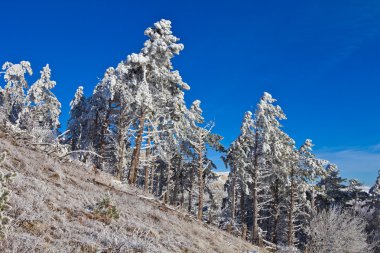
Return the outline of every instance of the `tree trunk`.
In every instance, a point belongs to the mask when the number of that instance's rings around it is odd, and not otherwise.
[[[124,173],[124,156],[125,150],[124,135],[123,133],[119,133],[118,140],[118,156],[117,173],[117,177],[120,181],[123,179]]]
[[[120,181],[123,179],[124,175],[124,169],[125,144],[125,139],[124,141],[126,131],[126,127],[124,124],[125,119],[123,116],[123,106],[121,105],[118,123],[118,130],[119,128],[117,142],[118,148],[117,177]]]
[[[172,177],[171,173],[172,169],[171,167],[171,163],[170,160],[167,166],[167,170],[166,183],[166,189],[164,199],[164,203],[167,204],[171,196],[171,177]]]
[[[155,188],[155,165],[152,164],[151,167],[151,174],[150,172],[151,176],[151,192],[154,196],[155,191],[154,186]]]
[[[145,172],[144,187],[144,191],[147,193],[149,190],[149,169],[150,161],[149,163],[151,148],[150,150],[150,145],[151,141],[149,137],[147,141],[146,154],[146,158],[145,156],[146,161]]]
[[[274,183],[273,196],[273,207],[272,207],[274,215],[273,218],[273,222],[272,233],[272,237],[271,239],[274,244],[277,244],[278,240],[278,234],[277,234],[279,219],[280,212],[279,207],[279,184],[277,179]]]
[[[190,172],[190,181],[188,197],[188,212],[191,213],[192,207],[193,191],[194,174],[194,169],[195,168],[191,167]]]
[[[294,214],[294,209],[295,195],[294,197],[295,189],[294,174],[294,170],[292,167],[290,175],[291,179],[290,198],[290,203],[288,217],[288,246],[293,246],[294,242],[294,220],[293,222]]]
[[[312,185],[311,194],[311,209],[313,213],[316,211],[315,208],[315,191],[314,187],[316,186]]]
[[[245,240],[246,240],[247,236],[247,224],[243,224],[242,233],[242,239]]]
[[[255,138],[255,142],[254,159],[253,163],[254,167],[253,173],[252,194],[252,202],[253,200],[252,210],[253,214],[252,215],[252,242],[258,244],[259,242],[259,230],[258,221],[259,217],[258,202],[258,178],[259,174],[258,161],[258,133],[256,133]]]
[[[105,139],[106,134],[109,124],[109,119],[111,112],[112,101],[110,99],[108,102],[108,109],[107,109],[104,121],[101,127],[100,141],[99,148],[99,155],[102,157],[98,157],[98,169],[100,169],[102,170],[104,165],[105,149],[106,142]]]
[[[199,189],[198,208],[198,220],[201,221],[202,221],[203,213],[203,198],[204,190],[203,171],[203,154],[201,150],[200,150],[196,153],[198,153],[198,181]]]
[[[246,213],[245,208],[246,210],[245,203],[245,194],[243,188],[241,188],[240,197],[240,214],[241,222],[244,224],[246,224]]]
[[[131,166],[129,174],[128,183],[131,184],[135,184],[137,179],[137,170],[139,163],[140,153],[142,141],[144,127],[145,121],[145,112],[146,111],[142,110],[141,115],[139,119],[139,128],[137,134],[137,136],[135,142],[135,147],[133,151],[131,163]]]
[[[258,199],[257,188],[257,173],[255,172],[255,175],[253,181],[253,188],[252,192],[253,206],[253,217],[252,232],[252,239],[253,243],[258,243],[259,235],[258,218],[259,214],[258,209],[258,204],[257,197]],[[258,170],[254,170],[256,171]]]
[[[236,210],[236,168],[233,168],[232,182],[231,189],[232,187],[231,192],[232,197],[231,202],[231,208],[232,222],[235,222],[236,216],[235,218]]]

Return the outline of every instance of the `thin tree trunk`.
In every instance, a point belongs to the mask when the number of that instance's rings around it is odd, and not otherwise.
[[[294,214],[294,207],[295,195],[294,197],[295,189],[294,174],[294,170],[292,167],[290,175],[291,179],[290,200],[290,204],[288,216],[288,246],[293,246],[294,242],[294,220],[293,222]]]
[[[151,176],[151,193],[154,194],[155,192],[154,185],[155,187],[155,165],[151,165],[151,174],[150,172]]]
[[[276,180],[274,184],[273,195],[273,211],[274,215],[273,218],[272,237],[272,242],[275,244],[277,244],[278,240],[277,229],[278,231],[279,215],[280,215],[279,212],[279,184],[277,180]]]
[[[190,181],[188,197],[188,212],[191,213],[192,207],[193,191],[194,174],[194,169],[191,165],[190,174]]]
[[[247,236],[247,224],[244,223],[243,225],[242,232],[242,239],[245,240],[246,240]]]
[[[101,127],[100,144],[99,149],[99,153],[100,157],[98,157],[99,162],[98,163],[98,169],[103,169],[104,164],[105,150],[106,141],[105,143],[105,137],[109,124],[109,119],[111,112],[111,108],[112,102],[110,99],[108,102],[108,110],[107,108],[105,119]]]
[[[137,179],[137,170],[139,163],[140,153],[142,141],[144,127],[145,121],[145,112],[146,111],[142,110],[141,115],[139,119],[139,128],[137,134],[137,136],[135,142],[135,147],[133,151],[129,176],[128,181],[129,184],[135,184]]]
[[[123,179],[124,173],[124,156],[125,151],[124,134],[122,133],[120,133],[118,137],[118,156],[117,173],[117,177],[120,181]]]
[[[254,165],[252,189],[252,202],[253,200],[252,210],[253,214],[252,215],[252,242],[257,244],[258,242],[259,244],[259,231],[258,220],[259,216],[258,203],[258,188],[257,190],[258,184],[258,175],[259,177],[258,169],[259,171],[258,164],[258,153],[257,155],[258,149],[258,133],[256,133],[255,137],[255,141],[254,162],[253,166]]]
[[[204,190],[203,171],[203,154],[201,150],[199,150],[198,153],[198,181],[199,189],[198,208],[198,220],[201,221],[202,221],[203,213],[203,198]]]
[[[118,154],[117,173],[117,178],[120,180],[122,180],[124,176],[124,170],[125,148],[125,144],[124,139],[126,131],[124,124],[123,115],[123,106],[121,105],[120,113],[118,123],[118,129],[119,129],[117,142],[118,144]]]
[[[166,190],[164,198],[164,203],[167,204],[171,196],[171,175],[172,177],[171,172],[172,168],[171,167],[171,163],[170,160],[167,166],[167,170],[166,183]]]
[[[246,223],[246,214],[245,216],[246,211],[245,208],[246,210],[245,203],[245,195],[244,190],[245,189],[241,188],[240,197],[240,206],[241,220],[243,224]]]
[[[252,235],[253,243],[258,243],[259,236],[258,219],[259,212],[258,211],[258,204],[257,197],[258,199],[257,188],[257,172],[255,172],[255,175],[253,181],[253,188],[252,192],[253,206],[253,216]],[[257,171],[256,169],[255,171]]]
[[[150,167],[149,169],[150,161],[149,163],[151,149],[150,148],[150,143],[151,141],[149,137],[147,141],[146,155],[145,160],[146,158],[145,174],[144,185],[144,189],[146,193],[149,191],[149,173]]]
[[[231,191],[232,196],[231,203],[231,208],[232,222],[235,222],[236,216],[235,218],[236,210],[236,168],[233,168],[232,183],[231,187],[232,193]]]
[[[184,201],[184,190],[183,179],[181,179],[181,194],[180,203],[181,209],[183,207]]]
[[[312,185],[311,194],[311,209],[314,214],[315,211],[315,192],[314,185]]]

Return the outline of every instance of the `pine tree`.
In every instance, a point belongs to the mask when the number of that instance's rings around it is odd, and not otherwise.
[[[251,169],[253,183],[251,187],[252,203],[252,241],[261,244],[262,238],[262,234],[259,227],[259,221],[262,222],[261,216],[263,216],[264,206],[268,203],[270,198],[269,187],[269,181],[272,174],[268,166],[272,159],[271,152],[271,140],[272,136],[280,126],[279,120],[285,119],[285,115],[280,107],[272,104],[276,101],[269,93],[265,92],[257,106],[254,121],[254,131],[255,129],[254,144],[251,158],[253,167]]]
[[[25,99],[25,105],[22,109],[18,122],[21,128],[29,130],[36,130],[36,128],[49,131],[55,136],[60,125],[59,118],[61,111],[61,105],[57,98],[50,90],[55,87],[56,83],[55,81],[50,80],[51,76],[51,71],[48,64],[40,72],[41,76],[30,88]]]
[[[156,116],[163,117],[168,114],[172,120],[176,120],[184,114],[186,108],[183,98],[183,90],[188,90],[189,86],[183,82],[178,71],[173,71],[171,60],[174,56],[179,54],[184,48],[183,44],[176,43],[180,40],[172,35],[171,26],[171,22],[167,20],[161,20],[155,23],[153,28],[148,28],[144,33],[150,38],[145,43],[143,48],[140,54],[134,54],[129,57],[129,62],[135,63],[140,77],[137,82],[138,86],[137,93],[137,101],[135,111],[139,113],[137,120],[138,124],[134,150],[133,151],[128,180],[132,184],[136,183],[139,161],[141,145],[143,139],[142,136],[144,130],[146,118],[152,113]]]
[[[380,198],[380,169],[378,172],[378,175],[375,183],[370,189],[369,193],[375,195],[373,196],[378,196],[376,197]]]
[[[336,165],[328,163],[325,170],[326,170],[327,176],[321,179],[317,186],[322,189],[322,194],[318,195],[319,204],[320,208],[325,208],[338,205],[339,206],[345,206],[349,196],[346,191],[347,187],[344,183],[347,181],[339,175],[339,171]]]
[[[323,165],[323,164],[327,162],[316,158],[312,152],[312,148],[314,145],[310,139],[307,139],[304,143],[300,148],[299,152],[300,156],[300,165],[304,172],[306,178],[304,178],[308,181],[308,185],[310,192],[310,208],[312,212],[316,211],[315,202],[316,193],[319,189],[316,185],[316,181],[326,176],[326,172]]]
[[[226,186],[228,189],[229,200],[228,213],[231,218],[231,223],[240,223],[242,229],[247,226],[246,214],[247,212],[245,203],[250,193],[250,185],[252,181],[250,170],[252,163],[249,159],[253,147],[254,129],[253,131],[254,123],[252,117],[252,113],[248,111],[245,113],[241,128],[241,132],[239,136],[231,145],[227,152],[226,161],[230,169],[229,177]],[[236,220],[237,206],[237,198],[239,194],[240,202],[239,214],[240,214],[239,221]]]
[[[25,98],[25,90],[28,86],[25,77],[26,72],[30,75],[33,73],[31,67],[30,63],[27,61],[22,61],[18,64],[14,64],[10,62],[3,63],[2,69],[4,70],[4,78],[7,83],[6,84],[2,92],[2,102],[4,109],[6,115],[11,123],[16,123],[16,122],[23,107]]]
[[[74,97],[70,103],[70,117],[68,123],[67,130],[69,130],[67,141],[70,144],[72,152],[81,148],[81,139],[83,134],[83,127],[84,121],[83,117],[85,113],[86,107],[86,100],[83,93],[83,87],[79,86],[75,93]]]

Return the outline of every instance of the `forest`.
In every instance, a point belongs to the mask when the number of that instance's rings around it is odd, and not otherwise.
[[[129,55],[115,67],[108,68],[90,96],[86,97],[82,86],[78,87],[70,103],[70,116],[65,129],[60,128],[61,103],[52,91],[56,84],[52,79],[52,73],[48,63],[40,72],[40,78],[29,86],[27,81],[33,73],[30,61],[4,63],[0,75],[5,79],[0,88],[0,118],[1,130],[14,136],[27,135],[33,144],[53,155],[89,165],[96,171],[107,173],[122,183],[138,189],[167,205],[186,212],[199,221],[216,227],[259,246],[275,252],[380,252],[380,173],[368,192],[358,180],[342,178],[337,165],[317,157],[314,153],[312,140],[308,139],[298,145],[283,129],[282,124],[286,124],[286,115],[273,96],[267,92],[257,99],[255,111],[247,111],[242,117],[239,136],[226,148],[222,143],[223,137],[214,131],[214,123],[204,118],[200,100],[196,100],[186,105],[185,94],[190,88],[171,62],[185,48],[173,34],[171,21],[162,19],[143,32],[148,37],[140,52]],[[14,175],[2,174],[0,178],[0,234],[3,241],[7,238],[9,200],[13,196],[6,183]],[[221,189],[214,186],[221,176],[209,154],[212,150],[221,154],[229,174]]]

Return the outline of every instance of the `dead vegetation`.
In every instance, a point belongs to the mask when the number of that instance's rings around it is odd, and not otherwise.
[[[0,139],[0,151],[7,151],[10,155],[2,169],[6,172],[17,172],[18,176],[14,180],[11,186],[13,193],[11,200],[12,209],[9,214],[13,220],[10,229],[8,238],[0,243],[0,252],[55,252],[59,253],[72,252],[105,252],[245,252],[256,248],[252,245],[214,227],[202,224],[185,212],[166,205],[139,191],[115,180],[109,175],[102,173],[95,174],[90,167],[76,161],[61,161],[37,150],[33,150],[1,134]],[[93,211],[89,207],[94,206],[107,192],[114,206],[119,210],[119,219],[110,219]]]

